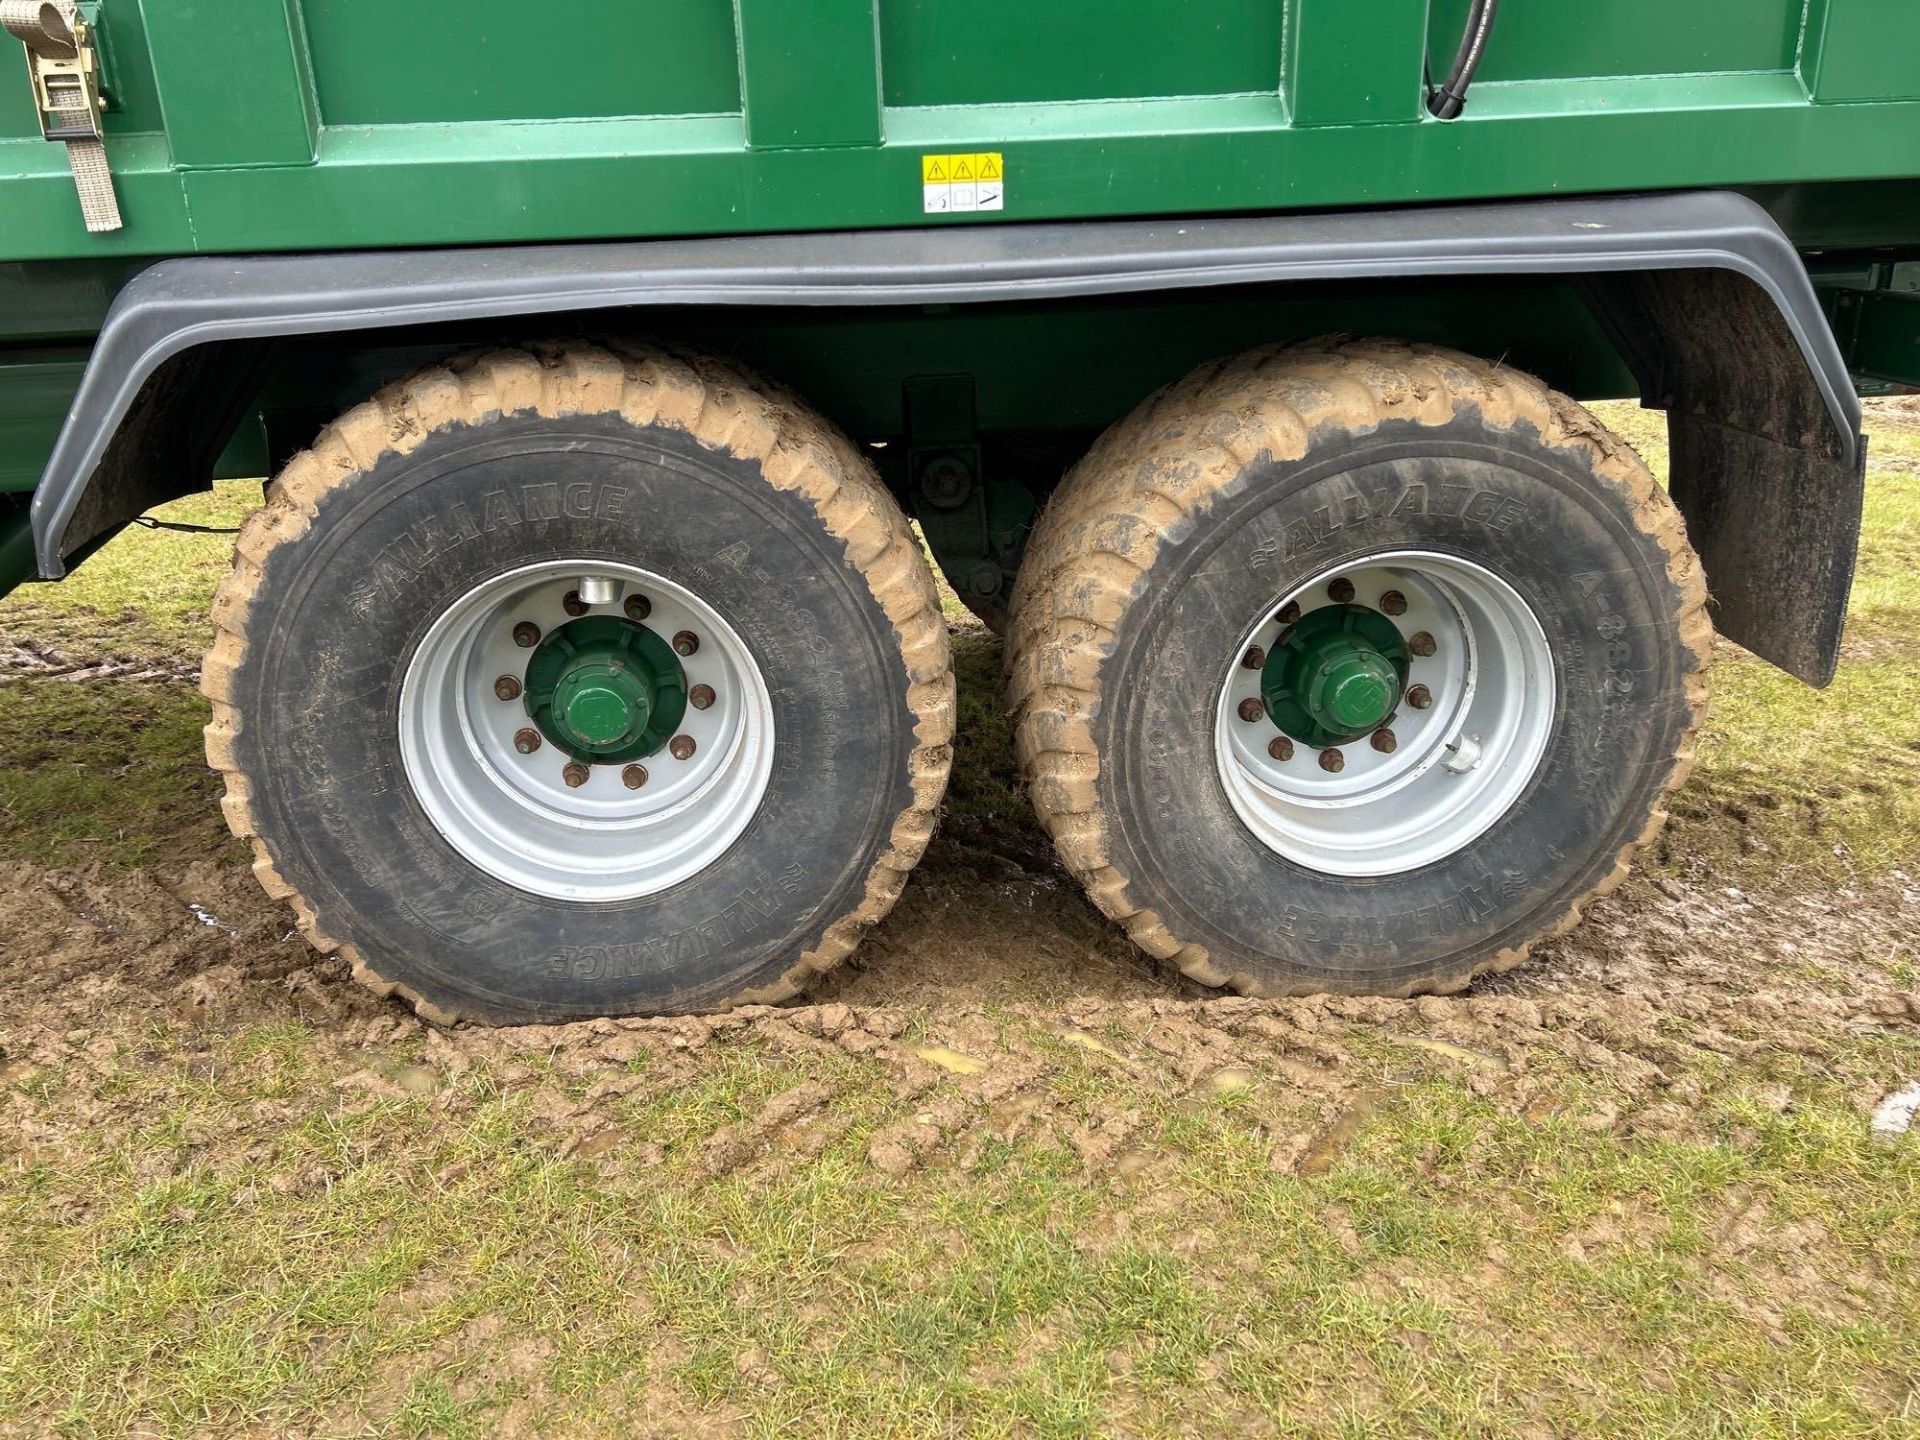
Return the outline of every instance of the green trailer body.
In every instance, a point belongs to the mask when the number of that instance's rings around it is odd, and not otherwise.
[[[5,13],[30,43],[0,65],[0,590],[60,577],[146,508],[224,477],[274,474],[377,388],[477,347],[546,336],[639,335],[732,358],[792,388],[862,450],[969,606],[1002,623],[1036,514],[1097,437],[1149,395],[1216,358],[1332,332],[1432,342],[1535,376],[1575,398],[1634,396],[1669,413],[1677,501],[1729,636],[1816,685],[1832,678],[1850,577],[1863,462],[1856,392],[1920,383],[1920,12],[1909,0],[1599,0],[1578,7],[1511,0],[661,0],[550,12],[497,0],[433,6],[418,0],[81,0],[78,56],[99,92],[98,122],[37,103],[34,28],[74,9],[9,0]],[[1441,87],[1479,32],[1457,108]],[[112,201],[81,202],[103,157]]]

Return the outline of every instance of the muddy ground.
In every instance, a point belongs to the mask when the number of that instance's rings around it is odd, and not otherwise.
[[[1471,1071],[1473,1090],[1519,1112],[1537,1100],[1533,1073],[1547,1056],[1618,1087],[1626,1103],[1593,1121],[1624,1133],[1683,1131],[1703,1085],[1701,1061],[1771,1052],[1817,1053],[1838,1039],[1881,1028],[1920,1030],[1920,876],[1898,868],[1852,884],[1807,879],[1772,886],[1746,869],[1738,886],[1708,863],[1690,866],[1670,832],[1644,871],[1521,969],[1451,998],[1258,1001],[1212,993],[1140,953],[1089,905],[1030,819],[950,813],[899,906],[806,1004],[703,1019],[607,1021],[495,1031],[433,1028],[355,986],[340,963],[312,952],[252,880],[243,852],[210,824],[180,837],[162,862],[132,872],[0,863],[0,1079],[51,1066],[80,1081],[92,1058],[157,1047],[192,1050],[202,1030],[308,1020],[351,1083],[382,1091],[402,1067],[407,1087],[438,1087],[478,1056],[550,1055],[560,1073],[586,1077],[643,1049],[659,1056],[645,1083],[670,1086],[709,1044],[745,1036],[800,1053],[827,1047],[884,1060],[911,1092],[950,1079],[933,1110],[872,1138],[868,1158],[884,1172],[960,1160],[983,1134],[1009,1134],[1057,1120],[1021,1095],[1046,1064],[1033,1052],[1033,1026],[1153,1084],[1235,1086],[1242,1071],[1282,1076],[1296,1112],[1274,1139],[1275,1167],[1326,1165],[1344,1125],[1382,1083],[1378,1049],[1352,1050],[1356,1035],[1445,1058]],[[131,1135],[139,1110],[85,1094],[83,1080],[46,1104],[11,1092],[0,1135],[28,1147]],[[715,1138],[712,1163],[731,1169],[831,1122],[831,1095],[791,1096],[748,1130]],[[111,684],[117,676],[189,683],[148,660],[51,654],[36,660],[76,684]],[[1127,1149],[1126,1095],[1098,1125],[1071,1121],[1059,1136],[1093,1163],[1111,1163]],[[591,1148],[604,1117],[592,1100],[552,1116],[558,1144]],[[966,625],[957,634],[975,683],[991,676],[999,642]],[[1707,805],[1693,824],[1736,829],[1753,818],[1746,806]],[[423,1066],[398,1057],[407,1038],[424,1041]],[[618,1083],[597,1088],[609,1102],[628,1094]],[[991,772],[1011,757],[973,757]]]

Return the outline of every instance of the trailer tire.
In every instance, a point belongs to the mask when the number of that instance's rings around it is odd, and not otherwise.
[[[208,761],[226,776],[225,814],[267,892],[290,901],[310,944],[345,957],[360,980],[438,1022],[512,1023],[631,1013],[692,1013],[786,998],[844,958],[894,903],[930,836],[950,764],[954,690],[949,644],[931,575],[903,513],[855,448],[805,406],[716,360],[609,342],[498,350],[435,365],[391,386],[333,422],[271,482],[266,506],[248,520],[214,603],[215,642],[203,668]],[[617,645],[653,646],[657,683],[624,712],[686,731],[670,746],[648,729],[643,766],[593,754],[565,768],[592,825],[576,889],[564,848],[552,864],[534,819],[520,848],[514,816],[547,815],[545,790],[498,826],[489,810],[465,830],[459,805],[494,805],[519,772],[447,798],[437,768],[465,764],[457,741],[420,748],[453,723],[519,725],[536,671],[471,704],[451,681],[437,699],[431,677],[492,673],[494,655],[472,640],[461,667],[429,668],[443,626],[533,603],[516,591],[486,611],[490,584],[563,585],[541,567],[636,579],[601,604]],[[716,666],[721,698],[687,688],[696,665],[639,623],[670,603],[705,606],[712,622],[700,663]],[[556,636],[585,605],[577,585],[542,623]],[[534,761],[560,775],[568,740],[533,741]],[[707,722],[723,737],[691,759],[674,748]],[[682,836],[698,837],[697,871],[674,857]],[[739,800],[723,825],[706,821],[716,795]],[[710,790],[687,779],[699,764],[714,766]],[[580,816],[556,811],[560,835]]]
[[[1257,994],[1450,992],[1521,962],[1539,939],[1571,929],[1592,899],[1614,888],[1666,818],[1665,799],[1687,776],[1704,707],[1711,635],[1703,577],[1677,511],[1632,450],[1579,406],[1524,374],[1434,346],[1334,340],[1214,362],[1155,395],[1105,434],[1063,483],[1035,529],[1014,594],[1008,667],[1017,754],[1037,813],[1092,901],[1149,953],[1204,983]],[[1367,664],[1383,668],[1381,712],[1362,708],[1356,734],[1332,742],[1272,669],[1298,663],[1303,637],[1382,626]],[[1427,604],[1462,627],[1455,657],[1438,622],[1403,643],[1382,620]],[[1432,717],[1419,745],[1397,743],[1393,728]],[[1487,765],[1465,725],[1487,715]]]

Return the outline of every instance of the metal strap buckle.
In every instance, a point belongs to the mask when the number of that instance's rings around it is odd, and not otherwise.
[[[102,141],[101,106],[96,55],[90,29],[71,0],[0,0],[0,25],[24,44],[40,129],[45,139],[65,144],[87,231],[96,233],[121,229],[122,221]]]

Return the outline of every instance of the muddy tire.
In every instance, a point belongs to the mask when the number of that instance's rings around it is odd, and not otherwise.
[[[718,362],[642,349],[572,345],[491,352],[418,372],[339,418],[273,480],[266,507],[249,520],[214,605],[216,640],[204,666],[209,761],[227,776],[223,807],[233,832],[251,841],[262,886],[290,900],[310,943],[347,958],[360,980],[440,1021],[516,1022],[617,1014],[698,1012],[789,996],[844,958],[893,904],[929,838],[949,768],[954,678],[934,584],[904,515],[851,445],[817,415]]]
[[[1686,776],[1704,707],[1710,635],[1703,578],[1677,512],[1631,449],[1576,404],[1525,375],[1438,348],[1389,342],[1325,342],[1213,363],[1153,397],[1104,435],[1065,481],[1036,528],[1014,596],[1008,664],[1017,753],[1039,816],[1093,901],[1147,951],[1203,982],[1258,994],[1444,992],[1520,962],[1538,939],[1568,930],[1664,823],[1666,797]]]

